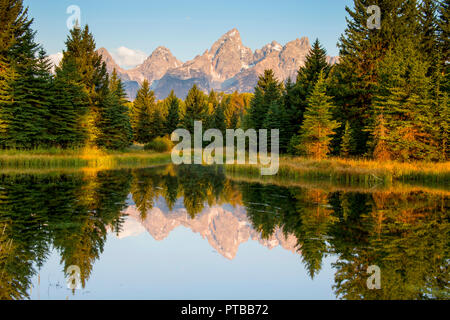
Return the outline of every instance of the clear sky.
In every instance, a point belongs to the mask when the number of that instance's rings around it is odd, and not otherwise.
[[[104,47],[117,54],[122,51],[117,48],[124,47],[135,50],[139,53],[148,55],[159,46],[166,46],[180,60],[187,61],[202,53],[212,45],[221,35],[234,28],[239,29],[244,44],[253,50],[257,49],[274,40],[283,44],[306,35],[312,40],[319,38],[330,55],[338,55],[336,44],[345,27],[345,5],[352,6],[353,0],[229,0],[225,1],[199,0],[39,0],[24,0],[24,4],[30,7],[30,16],[35,19],[34,29],[38,31],[38,41],[43,44],[48,53],[52,54],[62,51],[68,31],[66,22],[70,15],[65,12],[70,5],[78,5],[81,10],[81,23],[89,25],[96,39],[98,47]]]

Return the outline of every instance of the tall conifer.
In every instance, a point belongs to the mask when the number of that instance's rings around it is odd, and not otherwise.
[[[298,149],[303,151],[306,155],[320,160],[328,155],[330,151],[329,147],[334,131],[339,125],[336,121],[332,120],[332,110],[333,106],[330,99],[326,93],[326,84],[324,78],[323,71],[320,75],[316,85],[307,101],[308,107],[306,110],[303,123],[300,131],[301,137],[301,144],[297,146]]]
[[[180,101],[176,96],[173,90],[172,90],[168,97],[167,96],[166,102],[168,110],[168,113],[165,126],[166,134],[170,135],[178,128],[180,121]]]

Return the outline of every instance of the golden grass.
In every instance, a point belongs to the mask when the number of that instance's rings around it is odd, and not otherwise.
[[[275,179],[286,181],[298,181],[306,179],[310,181],[329,181],[346,185],[360,186],[365,188],[380,185],[389,186],[395,181],[422,184],[434,184],[450,187],[450,162],[437,163],[425,162],[411,162],[405,163],[393,161],[380,162],[366,159],[350,159],[332,158],[321,160],[316,160],[299,157],[280,157],[280,169]],[[55,149],[39,149],[27,151],[15,150],[6,150],[0,151],[0,168],[2,172],[6,170],[45,169],[89,168],[104,169],[137,168],[171,163],[170,153],[157,153],[143,150],[142,147],[134,146],[132,148],[122,151],[107,151],[91,148],[67,150]],[[267,177],[261,177],[259,165],[226,165],[227,172],[254,178],[267,179]]]
[[[315,189],[327,192],[347,192],[370,193],[385,192],[396,193],[405,193],[424,192],[424,193],[450,197],[450,188],[440,185],[417,185],[406,182],[393,182],[392,184],[388,185],[382,183],[369,185],[348,184],[344,182],[334,181],[304,179],[302,178],[295,180],[284,178],[280,178],[276,176],[263,178],[258,176],[251,177],[247,176],[241,172],[227,172],[226,177],[231,180],[237,182],[252,183],[256,183],[264,185],[273,185],[290,188],[291,187],[296,188]]]
[[[280,165],[277,177],[290,180],[308,179],[327,180],[349,184],[358,184],[368,186],[379,184],[389,185],[394,181],[435,183],[448,185],[450,181],[450,162],[439,163],[421,162],[404,163],[392,161],[384,162],[362,159],[351,159],[331,158],[323,160],[316,160],[299,157],[282,157],[280,160]],[[246,165],[228,165],[226,171],[246,173],[252,176],[260,175],[260,171],[258,166]]]

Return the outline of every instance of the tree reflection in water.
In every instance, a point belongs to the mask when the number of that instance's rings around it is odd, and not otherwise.
[[[169,166],[147,169],[69,173],[0,175],[0,299],[28,299],[32,279],[46,261],[53,247],[59,252],[64,272],[71,265],[80,266],[82,286],[85,286],[91,274],[94,262],[101,257],[109,230],[119,234],[125,217],[124,212],[129,194],[144,221],[159,198],[164,198],[169,210],[173,210],[177,201],[181,201],[192,220],[207,207],[218,205],[244,206],[252,226],[264,238],[268,239],[278,230],[297,239],[299,258],[312,279],[319,274],[325,257],[332,255],[336,257],[333,291],[339,299],[449,299],[449,197],[446,191],[429,192],[418,189],[398,192],[387,190],[358,192],[342,190],[327,191],[319,188],[287,187],[235,181],[226,177],[223,167],[181,166]],[[367,268],[372,265],[380,266],[382,274],[382,290],[367,289]]]

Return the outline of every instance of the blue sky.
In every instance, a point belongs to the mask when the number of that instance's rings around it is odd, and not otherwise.
[[[257,0],[231,0],[225,1],[185,0],[48,0],[24,0],[25,5],[30,6],[30,16],[35,19],[34,29],[38,31],[38,41],[43,44],[49,55],[62,51],[68,31],[66,22],[70,15],[65,12],[70,5],[78,5],[81,10],[81,23],[89,25],[96,39],[97,47],[106,47],[109,51],[116,52],[118,48],[125,47],[138,51],[138,53],[148,55],[159,46],[166,46],[180,60],[187,61],[202,53],[212,45],[221,35],[234,28],[239,29],[244,44],[253,50],[257,49],[274,40],[282,44],[304,36],[314,39],[318,37],[331,55],[338,55],[336,44],[345,27],[345,5],[352,6],[353,0],[281,0],[277,1]]]

